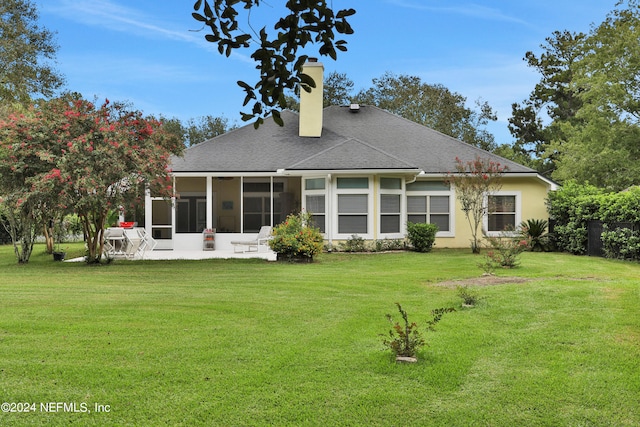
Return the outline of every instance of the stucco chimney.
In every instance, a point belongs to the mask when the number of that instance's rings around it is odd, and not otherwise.
[[[299,137],[320,137],[322,132],[323,118],[323,74],[324,68],[322,63],[318,62],[316,58],[309,58],[307,62],[303,65],[303,73],[308,75],[314,80],[316,87],[309,92],[305,91],[302,87],[300,91]]]

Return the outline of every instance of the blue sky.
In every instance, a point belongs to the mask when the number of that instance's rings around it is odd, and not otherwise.
[[[346,37],[349,52],[339,53],[337,61],[321,57],[326,73],[333,71],[344,73],[355,83],[356,90],[371,87],[373,79],[387,72],[419,76],[424,83],[441,84],[466,97],[470,107],[479,97],[497,110],[499,121],[489,127],[499,144],[513,141],[506,125],[513,103],[525,99],[539,80],[539,76],[522,59],[527,51],[540,52],[540,45],[556,30],[588,32],[592,24],[602,22],[618,0],[373,0],[361,1],[333,0],[334,9],[353,7],[358,12],[350,21],[356,34]],[[223,116],[240,125],[245,124],[239,119],[244,93],[236,84],[236,80],[257,81],[258,74],[249,52],[235,53],[229,58],[219,55],[214,45],[204,41],[205,31],[197,31],[201,26],[191,17],[193,1],[121,0],[34,0],[40,14],[40,24],[56,32],[58,69],[67,79],[66,89],[82,93],[87,98],[97,97],[130,102],[145,113],[187,119],[204,115]],[[252,15],[252,27],[259,28],[272,22],[282,8],[283,0],[265,0],[260,12]]]

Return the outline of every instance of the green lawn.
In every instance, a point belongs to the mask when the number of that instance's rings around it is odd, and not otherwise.
[[[393,426],[640,426],[640,265],[561,254],[523,253],[521,268],[497,271],[498,275],[532,279],[525,283],[505,283],[481,288],[482,303],[474,309],[462,309],[455,288],[439,285],[442,281],[480,277],[479,258],[464,251],[438,250],[431,253],[347,254],[324,254],[312,265],[291,265],[252,260],[162,261],[119,262],[94,268],[80,263],[54,263],[37,248],[29,265],[16,265],[10,245],[0,248],[0,402],[36,403],[35,413],[0,413],[0,425],[159,425]],[[386,313],[396,315],[394,302],[400,302],[414,321],[424,322],[433,308],[455,306],[459,311],[445,315],[435,331],[425,334],[430,345],[420,352],[418,364],[399,366],[382,346],[379,335],[389,330]]]

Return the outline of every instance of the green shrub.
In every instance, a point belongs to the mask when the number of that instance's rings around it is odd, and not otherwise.
[[[375,251],[380,252],[384,251],[405,250],[405,243],[404,239],[380,239],[375,241]]]
[[[409,323],[407,311],[403,310],[400,304],[396,303],[399,312],[403,320],[402,324],[394,321],[391,315],[387,314],[386,316],[392,327],[387,336],[383,334],[383,345],[391,349],[395,356],[406,357],[414,357],[420,347],[426,345],[426,341],[418,329],[418,325],[414,322]],[[433,331],[435,324],[440,321],[444,313],[456,311],[452,308],[440,308],[431,311],[433,318],[429,321],[427,321],[425,329]]]
[[[529,250],[536,252],[546,251],[550,251],[550,243],[548,234],[546,233],[548,225],[548,221],[543,219],[530,219],[521,223],[519,229],[522,238],[527,241]]]
[[[409,222],[407,225],[408,239],[415,251],[422,252],[430,252],[435,242],[435,238],[438,228],[436,224],[420,223],[413,223]]]
[[[469,285],[457,286],[457,294],[463,301],[463,306],[474,306],[483,298],[479,294],[477,288],[468,286]]]
[[[608,228],[605,224],[601,238],[603,243],[603,249],[605,257],[615,259],[640,261],[640,231],[632,230],[628,228],[620,228],[613,230],[608,230]]]
[[[554,227],[555,241],[559,251],[565,251],[575,254],[586,254],[588,236],[587,225],[589,220],[600,219],[599,211],[603,201],[601,200],[605,194],[604,190],[590,185],[580,185],[571,181],[564,184],[562,188],[556,191],[550,192],[547,202],[550,216],[556,221]]]
[[[345,252],[367,252],[366,244],[365,240],[361,237],[354,233],[348,240],[339,244],[340,249]]]
[[[314,256],[322,251],[323,245],[323,236],[317,228],[311,226],[312,222],[312,218],[310,213],[302,212],[298,214],[291,214],[286,218],[284,222],[274,227],[272,234],[273,238],[269,241],[269,245],[272,250],[286,258],[292,259],[297,258],[306,258],[313,259]]]
[[[486,262],[497,267],[508,268],[516,268],[519,264],[519,258],[521,254],[527,247],[527,241],[522,239],[519,237],[495,237],[485,236],[485,239],[488,243],[488,249],[485,255]]]

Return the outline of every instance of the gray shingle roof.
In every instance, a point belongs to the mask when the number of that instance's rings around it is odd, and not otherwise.
[[[373,106],[362,106],[357,114],[344,107],[333,106],[323,109],[323,135],[318,138],[298,137],[298,114],[287,110],[281,114],[285,125],[281,128],[271,120],[267,120],[256,131],[252,124],[234,130],[186,149],[182,158],[172,158],[172,168],[174,172],[274,172],[280,169],[301,171],[308,170],[348,170],[377,169],[422,170],[427,173],[446,173],[454,171],[456,156],[464,161],[473,160],[476,156],[487,157],[508,167],[510,173],[536,173],[533,170]]]

